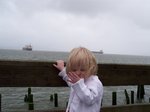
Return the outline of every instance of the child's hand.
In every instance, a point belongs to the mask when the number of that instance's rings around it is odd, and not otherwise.
[[[64,61],[62,60],[57,60],[56,63],[58,64],[54,64],[52,65],[58,69],[58,70],[62,71],[64,68]]]
[[[70,72],[67,74],[69,78],[68,81],[72,83],[75,83],[81,79],[75,72]]]

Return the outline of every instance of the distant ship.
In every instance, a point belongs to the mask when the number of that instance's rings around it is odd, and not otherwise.
[[[23,50],[32,51],[32,46],[30,45],[26,45],[21,49]]]
[[[92,51],[93,53],[100,54],[104,54],[103,50],[99,50],[101,51]]]

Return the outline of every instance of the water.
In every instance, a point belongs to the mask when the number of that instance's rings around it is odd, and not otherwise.
[[[60,56],[60,52],[55,52],[39,51],[31,51],[15,50],[6,50],[0,49],[0,60],[9,60],[7,59],[12,60],[26,60],[30,61],[28,60],[37,61],[55,61],[59,59],[67,60],[66,59],[66,58],[68,55],[68,53],[66,52],[62,52]]]
[[[51,102],[50,99],[50,95],[56,93],[58,93],[59,105],[59,109],[62,108],[66,107],[66,103],[64,103],[64,101],[67,102],[68,100],[69,93],[69,89],[68,87],[62,88],[63,87],[58,88],[48,87],[40,88],[42,87],[31,87],[32,91],[34,103],[35,110],[55,109],[54,104],[54,102]],[[25,94],[27,94],[28,88],[12,87],[10,88],[2,88],[1,87],[0,92],[2,95],[2,110],[5,111],[12,111],[16,110],[19,111],[23,111],[28,110],[28,103],[25,103],[24,100]]]
[[[41,110],[56,109],[60,109],[65,108],[69,97],[69,88],[67,87],[61,87],[57,88],[53,87],[31,87],[33,96],[35,110]],[[28,88],[23,87],[10,87],[12,88],[6,87],[2,87],[0,88],[0,92],[2,95],[2,111],[15,111],[15,110],[19,111],[23,111],[28,110],[28,104],[24,102],[24,97],[27,92]],[[124,89],[128,89],[127,90],[130,96],[130,91],[132,90],[136,92],[136,87],[137,86],[119,86],[117,87],[104,87],[104,93],[103,102],[103,106],[108,106],[112,105],[112,99],[111,94],[112,96],[112,91],[117,91],[117,105],[123,105],[125,104],[125,100]],[[50,95],[56,93],[58,93],[58,101],[59,103],[57,108],[55,107],[54,106],[54,102],[51,102],[50,99]],[[150,92],[149,86],[145,86],[145,92],[146,92],[145,96],[145,100],[142,101],[144,102],[149,102]],[[136,102],[136,93],[135,94],[135,104]]]
[[[31,87],[33,96],[35,110],[39,110],[58,109],[65,108],[69,97],[69,88],[67,87],[61,87],[57,88],[53,87]],[[2,111],[23,111],[28,110],[28,104],[24,102],[24,98],[25,94],[27,94],[28,87],[2,87],[0,88],[0,92],[2,95]],[[13,60],[32,60],[37,61],[35,60],[42,61],[54,61],[60,59],[66,60],[68,53],[62,53],[62,56],[58,55],[58,52],[48,52],[36,51],[32,51],[12,50],[0,50],[0,60],[8,60],[6,59]],[[115,91],[117,92],[117,103],[118,105],[122,105],[125,104],[125,100],[124,89],[126,89],[130,96],[131,89],[133,91],[135,91],[135,104],[136,102],[136,96],[137,86],[118,86],[116,87],[104,87],[104,93],[103,102],[102,106],[110,106],[112,103],[112,92]],[[50,99],[50,95],[56,93],[58,93],[58,99],[59,105],[56,109],[56,107],[54,107],[54,102],[51,102]],[[150,86],[145,86],[145,100],[141,101],[144,102],[149,102],[150,94]]]

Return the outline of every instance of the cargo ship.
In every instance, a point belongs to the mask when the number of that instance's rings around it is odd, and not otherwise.
[[[23,50],[32,51],[32,48],[31,43],[30,45],[26,45],[21,49]]]

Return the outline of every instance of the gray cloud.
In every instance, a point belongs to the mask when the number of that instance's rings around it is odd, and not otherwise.
[[[84,46],[92,50],[99,50],[103,49],[104,53],[108,53],[146,55],[150,55],[149,48],[150,22],[150,18],[149,14],[150,8],[149,9],[150,0],[87,0],[37,0],[1,0],[0,3],[0,48],[6,48],[20,49],[26,44],[32,44],[35,50],[47,50],[68,51],[72,49],[73,47]]]

